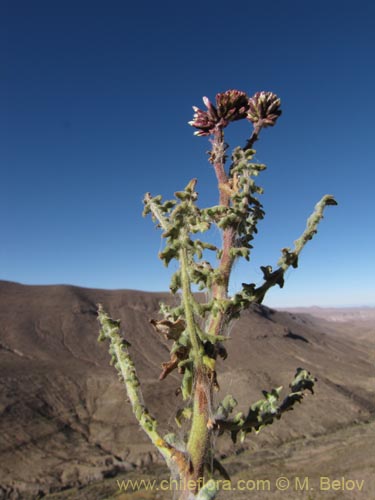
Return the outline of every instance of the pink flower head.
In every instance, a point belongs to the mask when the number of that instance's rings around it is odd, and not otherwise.
[[[193,134],[199,136],[204,136],[212,134],[219,120],[216,108],[212,104],[207,97],[203,97],[203,101],[207,108],[207,111],[204,111],[193,105],[194,116],[192,121],[188,122],[190,126],[191,125],[199,130]]]
[[[281,113],[280,105],[281,101],[275,93],[262,91],[263,92],[257,92],[254,96],[249,99],[249,109],[246,117],[254,124],[264,127],[276,125],[275,124]]]
[[[203,97],[203,101],[208,111],[204,111],[194,106],[193,108],[194,112],[193,120],[189,122],[190,125],[198,129],[194,134],[198,136],[205,136],[213,134],[217,127],[222,128],[226,127],[230,121],[233,121],[246,118],[249,107],[249,100],[246,93],[236,90],[228,90],[227,92],[216,94],[216,108],[207,97]]]

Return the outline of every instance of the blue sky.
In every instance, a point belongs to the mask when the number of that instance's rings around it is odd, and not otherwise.
[[[284,290],[273,290],[264,303],[273,306],[328,305],[375,305],[374,226],[375,206],[374,101],[375,5],[370,1],[278,1],[198,2],[94,0],[56,1],[5,0],[1,5],[0,28],[1,45],[0,116],[0,278],[30,284],[67,283],[91,287],[167,290],[173,266],[167,271],[156,256],[163,243],[150,218],[141,218],[143,193],[149,192],[169,198],[196,176],[201,206],[217,203],[215,178],[205,152],[208,148],[207,138],[195,137],[187,122],[192,119],[192,105],[202,106],[201,98],[235,87],[251,95],[260,90],[270,90],[281,96],[283,114],[275,127],[264,130],[257,146],[257,159],[269,167],[262,177],[266,218],[260,224],[251,262],[236,265],[231,290],[245,281],[262,282],[259,265],[276,265],[282,247],[290,246],[304,229],[306,218],[323,194],[334,194],[340,206],[328,208],[317,236],[302,253],[299,269],[288,272]],[[250,130],[243,122],[234,124],[228,136],[231,146],[243,144]]]

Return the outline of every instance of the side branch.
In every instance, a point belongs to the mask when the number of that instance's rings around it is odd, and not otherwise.
[[[165,215],[166,209],[170,208],[169,206],[163,207],[160,202],[161,200],[161,196],[152,197],[150,193],[146,193],[144,197],[143,204],[144,202],[145,208],[142,215],[145,215],[151,212],[153,219],[158,221],[161,228],[166,232],[169,228],[169,223],[168,219]]]
[[[155,418],[151,416],[145,406],[139,380],[136,371],[135,367],[128,350],[129,344],[120,334],[120,321],[112,319],[103,309],[102,305],[98,304],[98,320],[100,324],[100,330],[99,341],[110,340],[109,352],[112,357],[112,361],[125,385],[126,389],[132,408],[133,412],[141,427],[164,458],[169,466],[172,462],[176,462],[181,469],[181,460],[185,460],[181,453],[163,439],[156,430],[157,426],[157,422]]]
[[[271,287],[278,285],[282,288],[284,284],[284,277],[285,273],[290,267],[297,268],[299,255],[307,242],[311,240],[316,233],[319,223],[323,217],[323,213],[326,206],[332,205],[337,205],[337,203],[332,195],[325,195],[316,205],[314,211],[308,219],[305,230],[299,238],[295,241],[293,250],[286,248],[282,249],[282,255],[278,262],[278,268],[273,272],[271,266],[261,267],[263,272],[265,281],[260,287],[255,288],[255,284],[243,284],[243,288],[241,292],[235,295],[233,299],[235,305],[240,306],[239,309],[244,309],[252,303],[262,303],[266,294]]]
[[[291,265],[297,267],[298,256],[307,242],[312,239],[317,232],[318,225],[323,218],[323,213],[326,206],[333,206],[338,204],[332,195],[325,195],[316,205],[314,211],[308,219],[307,222],[306,228],[301,237],[294,242],[295,248],[293,252],[289,253],[287,249],[283,250],[283,255],[278,263],[285,270]]]
[[[239,433],[241,442],[243,442],[247,434],[253,430],[257,433],[264,427],[273,423],[274,419],[280,419],[283,413],[292,410],[296,402],[301,403],[306,389],[313,394],[313,389],[316,379],[306,369],[298,368],[294,378],[290,385],[291,391],[280,404],[279,400],[282,387],[275,388],[270,392],[263,391],[264,399],[258,401],[251,406],[246,416],[241,412],[237,414],[234,418],[220,418],[223,414],[223,408],[218,412],[219,417],[215,419],[215,424],[214,428],[221,434],[225,432],[229,432],[234,443],[237,441],[237,436]],[[233,399],[227,413],[232,412],[237,402]]]
[[[193,351],[194,361],[197,368],[202,368],[202,360],[203,352],[200,345],[193,309],[193,302],[195,302],[190,287],[188,253],[186,247],[181,247],[180,252],[181,278],[182,292],[182,300],[184,308],[186,324]]]

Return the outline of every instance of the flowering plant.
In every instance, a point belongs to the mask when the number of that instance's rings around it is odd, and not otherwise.
[[[212,147],[208,157],[217,177],[219,200],[217,205],[201,209],[197,205],[196,179],[192,179],[182,191],[176,192],[173,200],[163,201],[161,197],[147,193],[144,198],[144,215],[150,214],[162,231],[165,245],[159,256],[166,266],[174,259],[180,264],[171,279],[170,290],[181,299],[177,307],[161,304],[161,319],[150,320],[154,329],[171,342],[170,359],[163,363],[160,379],[164,379],[176,369],[181,377],[180,394],[186,405],[176,415],[177,426],[185,419],[189,422],[189,430],[183,443],[173,433],[161,436],[157,429],[157,422],[146,409],[135,368],[130,355],[129,346],[120,333],[120,323],[110,318],[100,305],[98,315],[101,327],[100,340],[110,339],[110,352],[124,382],[135,415],[140,425],[163,456],[171,470],[176,470],[185,487],[179,493],[180,500],[195,499],[213,499],[217,493],[215,480],[205,481],[213,475],[212,465],[228,479],[225,469],[213,455],[211,436],[229,433],[233,441],[244,440],[251,430],[258,431],[275,420],[302,400],[306,390],[313,392],[315,378],[304,369],[297,369],[288,394],[281,398],[281,387],[264,393],[264,398],[249,406],[248,413],[232,413],[238,402],[229,394],[217,405],[214,401],[214,393],[220,387],[215,365],[218,357],[225,359],[228,325],[252,304],[261,304],[268,290],[275,285],[283,288],[285,272],[291,267],[297,268],[299,255],[305,245],[314,236],[326,205],[337,205],[332,195],[325,195],[317,204],[302,235],[295,241],[294,248],[283,248],[276,270],[269,265],[261,267],[264,281],[259,285],[247,282],[231,297],[228,292],[229,282],[235,260],[241,258],[249,259],[258,222],[264,217],[263,207],[259,199],[262,189],[254,180],[266,167],[253,161],[255,151],[253,147],[263,128],[275,125],[281,114],[280,99],[271,92],[258,92],[250,98],[242,91],[230,90],[216,95],[215,105],[206,97],[202,98],[207,110],[194,107],[194,118],[188,123],[195,128],[196,136],[209,136]],[[248,120],[253,128],[244,148],[236,147],[232,152],[230,165],[226,169],[228,145],[224,142],[224,130],[232,121]],[[197,237],[215,225],[223,235],[221,248]],[[192,291],[194,285],[206,292],[207,301],[201,302]],[[205,255],[211,251],[214,259],[207,260]]]

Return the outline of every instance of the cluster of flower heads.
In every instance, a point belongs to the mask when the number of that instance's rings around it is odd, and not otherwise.
[[[261,127],[273,126],[276,122],[277,118],[281,115],[280,100],[274,93],[262,91],[256,93],[253,97],[249,98],[245,92],[234,90],[226,90],[228,91],[216,94],[216,106],[213,105],[207,97],[203,97],[203,101],[208,110],[206,112],[193,105],[194,115],[193,120],[188,123],[199,130],[193,134],[199,136],[205,136],[213,134],[215,130],[224,128],[230,122],[246,118],[254,124],[254,126]]]

